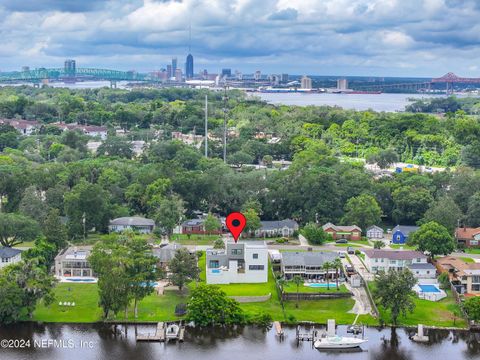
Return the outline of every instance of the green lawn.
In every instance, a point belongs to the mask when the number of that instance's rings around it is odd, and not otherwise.
[[[472,254],[480,254],[480,248],[466,248],[465,251],[465,253]]]
[[[30,248],[34,246],[35,245],[35,241],[30,241],[28,242],[23,242],[19,244],[14,246],[14,248],[22,247],[23,248]]]
[[[302,293],[334,293],[338,292],[343,293],[347,293],[349,292],[345,285],[344,284],[340,284],[339,286],[339,290],[336,289],[336,285],[330,287],[330,290],[326,287],[314,287],[304,286],[302,283],[299,287],[299,292]],[[297,287],[295,283],[291,281],[288,281],[284,286],[284,292],[289,293],[296,293],[297,291]],[[333,284],[336,281],[332,281]]]
[[[466,263],[475,263],[474,259],[473,259],[469,257],[460,257],[460,259],[464,261]]]
[[[362,248],[364,247],[360,245],[355,243],[349,243],[345,244],[339,243],[341,244],[333,243],[329,243],[332,244],[336,247],[351,247],[358,248]]]
[[[218,235],[193,235],[193,234],[189,236],[185,234],[173,234],[170,239],[170,241],[172,241],[185,245],[211,245],[215,242],[214,241],[221,237]]]
[[[405,244],[402,245],[398,244],[390,244],[390,246],[392,249],[396,249],[411,250],[416,250],[416,247],[414,246],[409,246]]]
[[[399,325],[410,326],[416,326],[419,324],[430,326],[451,327],[466,327],[466,321],[460,316],[461,312],[450,290],[446,290],[448,297],[436,302],[420,299],[417,296],[414,301],[415,307],[413,313],[407,313],[407,316],[400,316],[398,320]],[[390,312],[379,306],[380,317],[384,320],[385,323],[390,323]],[[368,286],[373,291],[374,285],[371,281]]]

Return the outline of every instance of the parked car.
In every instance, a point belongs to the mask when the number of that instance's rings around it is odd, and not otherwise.
[[[347,274],[347,276],[351,276],[355,274],[356,273],[354,267],[351,265],[346,265],[345,269]]]
[[[341,251],[338,252],[339,258],[345,258],[346,257],[345,252]]]
[[[347,249],[347,253],[350,254],[354,254],[355,253],[355,249],[354,251],[353,247],[348,247]]]
[[[348,240],[346,239],[340,239],[336,240],[336,243],[339,244],[344,244],[348,243]]]

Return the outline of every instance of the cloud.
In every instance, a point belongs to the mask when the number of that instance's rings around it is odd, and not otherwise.
[[[296,20],[298,15],[298,11],[292,8],[288,8],[279,11],[272,14],[267,18],[270,20]]]

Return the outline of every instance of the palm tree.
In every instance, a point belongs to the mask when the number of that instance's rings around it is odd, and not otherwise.
[[[299,287],[304,281],[304,280],[301,276],[297,275],[295,275],[292,280],[296,285],[297,289],[297,297],[296,308],[298,308],[299,302]]]
[[[325,276],[325,278],[327,282],[327,290],[329,290],[329,286],[328,273],[330,268],[332,268],[332,264],[331,263],[327,261],[322,265],[322,269],[326,271]]]
[[[332,264],[336,272],[336,284],[337,292],[339,289],[339,271],[342,267],[343,266],[341,260],[338,258],[336,258],[333,262]]]

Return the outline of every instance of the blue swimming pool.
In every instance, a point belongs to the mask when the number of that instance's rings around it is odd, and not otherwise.
[[[430,285],[432,284],[425,285],[426,284],[422,285],[418,285],[420,288],[422,292],[427,293],[440,293],[440,292],[439,288],[435,285]]]
[[[330,287],[334,287],[337,285],[334,283],[328,283],[330,284],[324,283],[311,283],[309,284],[305,284],[305,286],[316,288]]]
[[[220,274],[221,272],[221,270],[217,269],[213,269],[211,270],[212,274]]]
[[[95,279],[87,278],[67,278],[64,280],[68,281],[75,282],[95,282]]]

